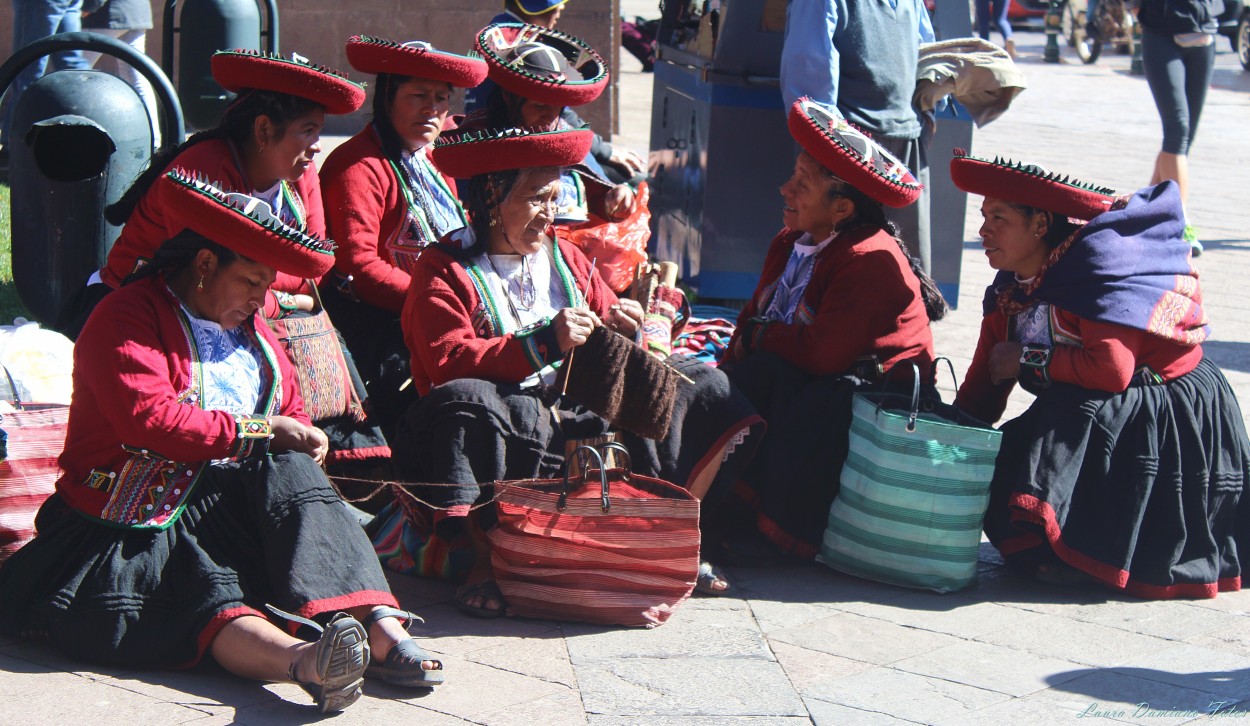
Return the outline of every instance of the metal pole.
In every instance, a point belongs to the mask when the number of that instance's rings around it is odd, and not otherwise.
[[[1045,20],[1046,44],[1044,48],[1043,61],[1047,63],[1060,63],[1060,51],[1058,41],[1058,37],[1061,31],[1063,0],[1050,0]]]
[[[267,38],[267,51],[275,54],[279,52],[279,14],[276,0],[264,0],[268,29],[261,32],[262,37]]]

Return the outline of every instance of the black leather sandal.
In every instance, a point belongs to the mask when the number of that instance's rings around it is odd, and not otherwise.
[[[384,661],[380,663],[370,660],[364,676],[396,685],[408,687],[431,688],[444,682],[445,678],[442,668],[442,661],[432,656],[417,644],[415,640],[409,638],[398,643],[390,649]],[[392,617],[406,620],[405,629],[409,623],[416,621],[424,622],[422,618],[410,612],[390,607],[381,607],[372,611],[363,620],[363,625],[367,629],[383,618]],[[430,670],[423,669],[421,664],[425,661],[435,662],[438,667]]]
[[[314,660],[317,673],[321,680],[320,684],[300,681],[296,676],[298,659],[292,661],[288,673],[289,679],[299,685],[314,699],[321,714],[342,711],[359,699],[366,667],[371,660],[366,629],[360,622],[345,613],[337,613],[325,627],[311,620],[268,606],[271,611],[285,619],[311,627],[321,633],[315,647]]]

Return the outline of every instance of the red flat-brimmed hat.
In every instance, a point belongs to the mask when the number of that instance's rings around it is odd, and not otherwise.
[[[471,88],[480,84],[488,76],[488,67],[485,61],[475,53],[460,55],[437,50],[432,45],[419,41],[404,43],[368,36],[357,35],[349,39],[346,45],[346,55],[353,68],[364,73],[379,74],[391,74],[442,81],[457,87]]]
[[[952,180],[958,188],[966,192],[1045,210],[1069,217],[1087,221],[1110,209],[1116,194],[1115,190],[1086,183],[1070,177],[1050,172],[1039,165],[1023,163],[1000,158],[991,161],[970,156],[964,149],[955,149],[950,168]]]
[[[535,131],[514,128],[498,130],[469,131],[449,139],[440,137],[435,143],[432,153],[434,163],[443,172],[455,178],[463,179],[494,172],[535,167],[566,167],[583,161],[590,150],[594,133],[588,129],[566,129],[551,131]]]
[[[173,169],[161,178],[160,197],[166,212],[177,225],[189,229],[250,259],[282,272],[303,278],[319,278],[333,267],[335,246],[332,241],[317,239],[283,223],[264,202],[244,194],[228,192],[203,179],[181,169]]]
[[[866,134],[819,103],[805,97],[793,103],[788,116],[789,130],[806,152],[827,169],[848,184],[881,204],[892,207],[904,207],[916,201],[923,187],[908,168]]]
[[[329,114],[347,114],[356,111],[364,102],[366,95],[363,87],[350,81],[342,74],[322,66],[315,65],[295,54],[289,59],[279,55],[244,49],[217,51],[211,58],[211,69],[213,77],[224,89],[237,93],[245,89],[265,90],[299,97],[321,104]]]
[[[606,63],[590,46],[576,36],[540,26],[517,23],[499,23],[482,28],[477,37],[477,50],[487,61],[490,76],[501,88],[532,101],[555,106],[579,106],[595,100],[607,85],[609,76]]]

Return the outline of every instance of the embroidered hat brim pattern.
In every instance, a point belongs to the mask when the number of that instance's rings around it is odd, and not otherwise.
[[[519,23],[501,23],[487,26],[478,32],[476,48],[488,65],[490,78],[503,89],[522,97],[540,103],[557,106],[580,106],[595,100],[607,86],[609,76],[606,63],[589,45],[575,36],[557,30]],[[515,49],[528,44],[542,44],[560,54],[576,74],[563,74],[532,70],[512,56]]]
[[[280,55],[245,49],[217,51],[211,58],[212,77],[225,89],[236,93],[246,89],[254,89],[282,93],[303,98],[321,104],[329,114],[349,114],[360,108],[366,97],[364,88],[346,78],[343,74],[309,62],[297,56],[287,58]]]
[[[878,202],[889,207],[904,207],[916,201],[924,188],[907,167],[862,131],[805,96],[793,103],[788,116],[788,126],[791,133],[805,151],[824,167],[851,186]]]
[[[583,161],[590,149],[594,133],[587,129],[565,129],[553,131],[535,131],[515,129],[469,131],[449,139],[441,138],[437,140],[431,153],[435,164],[441,171],[457,179],[466,179],[493,172],[536,167],[566,167]]]
[[[971,156],[963,149],[955,149],[950,168],[952,181],[961,191],[1046,210],[1058,214],[1087,221],[1110,209],[1116,198],[1116,192],[1109,188],[1097,186],[1051,172],[1037,165],[996,158],[992,161]]]
[[[356,71],[373,74],[391,74],[442,81],[461,88],[471,88],[480,84],[488,76],[488,67],[485,61],[475,53],[461,55],[440,51],[427,44],[418,42],[402,44],[395,41],[368,36],[357,35],[349,39],[346,45],[346,54],[349,62]]]
[[[177,225],[191,230],[248,258],[282,272],[303,278],[319,278],[332,268],[334,261],[334,242],[310,236],[280,221],[264,202],[246,195],[227,192],[210,182],[181,169],[172,169],[161,178],[160,197],[166,212]]]

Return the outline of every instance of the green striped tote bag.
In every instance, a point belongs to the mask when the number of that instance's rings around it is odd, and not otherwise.
[[[918,388],[911,396],[883,393],[864,393],[854,395],[848,457],[841,474],[841,489],[832,505],[818,560],[839,571],[880,582],[944,592],[959,590],[975,582],[982,523],[989,499],[989,489],[1002,434],[946,404],[920,402]]]

